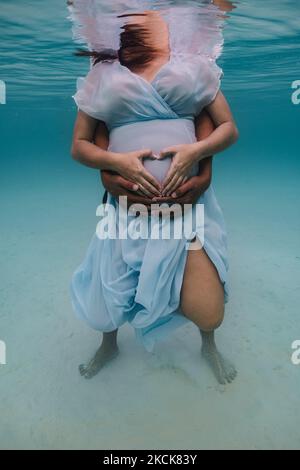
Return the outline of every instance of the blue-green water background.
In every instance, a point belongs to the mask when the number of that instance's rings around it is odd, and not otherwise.
[[[68,286],[71,274],[82,258],[96,224],[95,209],[101,199],[102,191],[98,173],[78,165],[70,159],[70,146],[76,110],[72,100],[77,76],[84,76],[88,69],[88,61],[73,57],[74,46],[64,1],[44,1],[0,0],[1,56],[0,78],[7,85],[7,103],[0,106],[1,269],[0,296],[0,336],[7,344],[8,364],[0,367],[0,376],[3,381],[1,404],[0,446],[15,448],[94,447],[229,448],[300,448],[298,393],[300,380],[300,368],[291,364],[291,342],[300,338],[299,302],[300,280],[299,220],[300,186],[299,130],[300,106],[291,104],[292,82],[300,78],[300,6],[298,0],[242,0],[226,25],[224,54],[219,62],[224,71],[223,90],[230,103],[240,131],[239,143],[214,160],[214,185],[226,218],[229,238],[232,293],[220,342],[239,368],[239,378],[226,395],[214,387],[214,381],[208,371],[188,370],[190,357],[172,359],[172,342],[151,362],[137,346],[131,345],[133,355],[142,360],[132,368],[133,359],[128,352],[117,378],[109,368],[91,384],[82,383],[76,372],[77,363],[87,358],[99,340],[73,317],[69,303]],[[187,336],[180,344],[183,349],[190,341]],[[227,433],[228,419],[232,424],[232,433]],[[196,346],[196,334],[189,332]],[[129,340],[124,332],[124,347]],[[170,389],[175,393],[170,404]]]

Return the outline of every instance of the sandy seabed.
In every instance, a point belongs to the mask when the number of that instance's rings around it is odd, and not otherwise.
[[[226,308],[226,320],[218,335],[219,348],[235,363],[239,374],[235,382],[227,387],[219,386],[200,356],[200,337],[192,323],[177,331],[166,341],[157,346],[155,353],[149,355],[137,342],[129,325],[122,328],[119,336],[120,356],[91,381],[82,380],[78,372],[78,365],[87,360],[98,346],[100,336],[76,319],[71,309],[68,290],[71,273],[83,256],[96,222],[94,210],[98,196],[90,188],[90,172],[82,174],[78,168],[82,188],[79,192],[74,177],[67,186],[62,175],[56,175],[55,192],[50,182],[41,184],[38,178],[30,184],[23,184],[22,197],[18,191],[19,180],[10,181],[1,200],[1,216],[4,228],[1,232],[1,325],[0,338],[7,344],[7,365],[0,367],[0,447],[5,449],[300,449],[299,410],[300,368],[291,364],[291,343],[300,338],[299,317],[299,289],[300,261],[298,249],[299,220],[293,217],[293,207],[300,194],[297,176],[289,175],[289,187],[276,205],[272,204],[273,185],[280,184],[282,173],[268,186],[262,186],[249,176],[241,177],[233,193],[225,172],[218,183],[217,194],[222,203],[229,228],[231,277],[231,296]],[[261,202],[251,211],[252,195],[246,183],[255,185],[256,196]]]

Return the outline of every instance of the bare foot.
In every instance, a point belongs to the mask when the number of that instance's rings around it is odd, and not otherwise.
[[[214,332],[208,332],[208,333],[201,331],[202,338],[203,342],[202,347],[202,354],[204,358],[207,362],[216,377],[218,382],[223,385],[230,383],[236,378],[237,372],[235,368],[228,360],[224,358],[218,350],[215,343],[214,336]]]
[[[85,365],[83,364],[79,366],[79,371],[81,375],[87,379],[90,379],[97,375],[102,368],[112,360],[118,356],[119,350],[116,341],[116,332],[111,333],[103,334],[103,340],[101,345],[94,356],[89,363]]]
[[[226,359],[220,354],[216,348],[212,349],[213,348],[202,347],[202,354],[205,359],[214,373],[219,383],[222,384],[230,383],[237,377],[237,372],[233,365]]]

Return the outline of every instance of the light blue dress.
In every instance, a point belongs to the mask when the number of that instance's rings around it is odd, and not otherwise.
[[[104,332],[115,330],[127,322],[134,328],[137,336],[149,352],[153,349],[156,340],[162,338],[172,330],[190,321],[180,313],[180,294],[188,251],[186,238],[165,240],[148,238],[128,239],[99,237],[99,229],[93,237],[84,260],[73,275],[71,286],[72,303],[76,314],[94,329]],[[106,123],[110,133],[110,151],[121,152],[149,148],[156,154],[166,146],[196,142],[194,120],[202,109],[214,100],[220,87],[221,70],[214,61],[202,56],[172,54],[169,62],[160,69],[151,83],[129,70],[117,61],[100,63],[94,66],[79,86],[74,98],[79,109],[91,116]],[[224,219],[211,185],[208,190],[200,197],[197,204],[203,204],[205,217],[202,227],[194,223],[192,234],[196,234],[201,241],[206,252],[216,268],[224,288],[226,302],[228,298],[228,282],[227,243]],[[158,177],[167,170],[165,165],[158,161],[148,164],[148,170]],[[109,193],[107,204],[115,209],[117,214],[120,210],[119,202]],[[134,231],[140,231],[138,218],[132,215],[127,219]],[[144,217],[145,224],[153,223],[153,219]],[[154,222],[159,225],[163,223],[157,218]]]

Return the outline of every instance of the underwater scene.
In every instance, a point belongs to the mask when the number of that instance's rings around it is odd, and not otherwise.
[[[2,35],[0,50],[1,230],[0,235],[0,449],[228,449],[271,450],[300,448],[299,409],[300,375],[300,184],[299,134],[300,112],[300,3],[296,0],[241,0],[237,2],[218,1],[208,12],[208,2],[150,1],[98,2],[99,10],[90,29],[91,13],[87,8],[88,20],[76,15],[76,4],[82,5],[84,0],[40,2],[36,0],[0,0],[0,24]],[[87,46],[117,48],[116,31],[122,27],[121,11],[135,12],[154,9],[163,13],[171,29],[173,47],[183,54],[212,54],[223,72],[222,90],[228,101],[239,130],[239,141],[213,159],[213,186],[225,219],[228,239],[229,293],[224,322],[216,334],[218,345],[237,370],[237,378],[228,385],[219,384],[200,353],[201,341],[196,326],[189,322],[166,337],[149,352],[137,341],[132,326],[126,323],[119,331],[119,356],[91,380],[86,380],[78,373],[78,366],[90,358],[99,345],[99,332],[89,328],[74,315],[70,298],[70,284],[73,273],[83,259],[98,222],[96,211],[105,193],[98,170],[79,165],[71,156],[72,137],[77,108],[73,98],[79,82],[90,71],[90,58],[76,56],[75,52]],[[197,36],[199,24],[205,32],[205,43]],[[93,37],[93,29],[102,27],[104,36]],[[195,27],[195,35],[191,38],[190,21]],[[153,286],[149,284],[149,295],[154,297]]]

